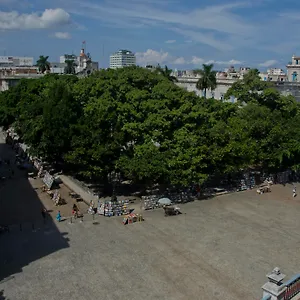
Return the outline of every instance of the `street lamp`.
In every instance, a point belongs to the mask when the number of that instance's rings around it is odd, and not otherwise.
[[[120,178],[120,173],[118,173],[114,171],[113,170],[110,174],[110,180],[112,184],[112,188],[113,188],[111,200],[112,202],[116,202],[117,200],[117,195],[116,191],[117,183],[119,182]]]

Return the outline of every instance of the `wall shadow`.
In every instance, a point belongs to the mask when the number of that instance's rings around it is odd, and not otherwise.
[[[20,169],[13,163],[15,160],[15,152],[11,146],[4,144],[1,135],[0,142],[0,157],[2,160],[0,168],[0,226],[7,226],[9,232],[0,232],[0,283],[12,279],[16,273],[22,272],[24,267],[37,260],[59,250],[69,247],[68,239],[66,237],[67,233],[60,232],[53,220],[49,217],[44,221],[41,213],[43,206],[36,192],[30,183],[27,175],[25,171]],[[2,162],[7,159],[11,160],[9,166]],[[4,291],[0,291],[0,299],[4,299]],[[8,178],[10,174],[13,178]]]

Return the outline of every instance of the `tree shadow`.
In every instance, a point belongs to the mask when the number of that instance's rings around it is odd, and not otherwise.
[[[45,223],[41,213],[43,206],[35,190],[29,181],[28,177],[24,171],[17,168],[14,164],[10,163],[10,168],[14,168],[14,174],[12,178],[7,178],[4,173],[7,171],[6,166],[2,163],[0,167],[0,175],[6,177],[0,184],[0,226],[8,226],[9,232],[0,233],[0,283],[12,278],[14,274],[22,272],[24,267],[39,259],[62,249],[69,247],[68,240],[65,233],[60,232],[53,220],[49,216]],[[0,142],[0,159],[10,159],[14,162],[15,153],[9,145],[4,144]],[[3,290],[0,299],[5,299]]]

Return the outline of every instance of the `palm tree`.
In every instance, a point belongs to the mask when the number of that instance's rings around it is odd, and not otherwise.
[[[165,66],[163,69],[159,64],[157,68],[158,73],[162,74],[162,75],[170,81],[175,82],[177,82],[178,81],[176,77],[172,75],[171,75],[173,71],[171,70],[173,69],[169,69],[165,64]]]
[[[207,89],[214,90],[217,86],[216,71],[213,71],[213,64],[208,64],[210,65],[203,64],[203,69],[199,69],[195,70],[194,71],[195,74],[199,74],[201,76],[197,82],[196,84],[196,88],[199,90],[204,91],[204,96],[206,99],[206,93]]]
[[[45,71],[49,71],[50,69],[50,63],[48,61],[49,56],[39,56],[39,59],[38,59],[36,64],[38,68],[40,73],[44,73]]]
[[[75,71],[76,64],[74,60],[65,60],[66,65],[64,69],[64,73],[67,74],[75,74],[76,70]]]

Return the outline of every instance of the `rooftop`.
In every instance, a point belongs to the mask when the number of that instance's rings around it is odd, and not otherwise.
[[[134,53],[129,50],[121,49],[120,50],[114,53],[113,54],[113,55],[120,54],[132,54]]]

